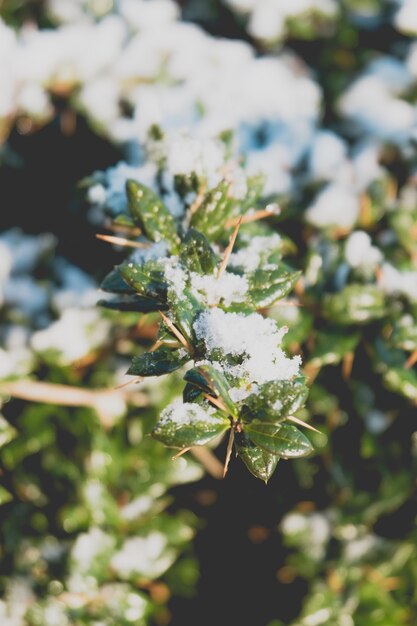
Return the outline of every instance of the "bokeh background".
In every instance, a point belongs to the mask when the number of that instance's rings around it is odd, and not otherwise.
[[[414,0],[98,0],[0,0],[0,390],[2,406],[0,421],[0,623],[4,626],[85,626],[245,624],[252,626],[411,626],[417,622],[416,480],[417,324],[417,42],[417,6]],[[166,201],[174,212],[178,202],[171,184],[175,175],[191,172],[199,159],[207,181],[218,166],[212,147],[221,137],[221,159],[235,158],[249,175],[260,173],[265,177],[264,204],[278,200],[283,212],[270,225],[290,240],[289,261],[304,272],[303,288],[295,295],[297,306],[276,311],[276,320],[290,325],[288,351],[300,351],[312,385],[304,415],[326,435],[311,458],[281,464],[267,486],[253,478],[236,459],[223,482],[215,477],[218,466],[186,456],[172,463],[171,453],[147,436],[160,410],[177,394],[180,376],[122,387],[131,354],[148,346],[155,330],[154,319],[105,311],[96,306],[99,282],[127,253],[94,237],[125,204],[124,183],[130,176],[153,186],[158,173],[148,137],[155,124],[165,133],[164,157]],[[221,463],[225,456],[225,442],[211,453]]]

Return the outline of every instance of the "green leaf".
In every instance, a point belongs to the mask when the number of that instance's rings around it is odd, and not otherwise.
[[[184,376],[184,380],[206,393],[212,393],[212,388],[209,383],[206,376],[201,372],[201,368],[192,368],[186,372]]]
[[[100,289],[106,292],[118,294],[124,294],[128,295],[134,293],[134,289],[124,280],[118,268],[115,268],[108,274],[100,285]]]
[[[259,386],[258,392],[249,396],[242,401],[243,407],[240,415],[243,421],[256,419],[272,422],[278,422],[293,414],[303,406],[308,396],[309,390],[305,383],[305,378],[300,376],[293,380],[286,380],[270,382],[263,385]]]
[[[12,500],[13,498],[12,494],[2,486],[0,484],[0,506]]]
[[[230,195],[230,183],[222,180],[215,188],[209,191],[200,206],[191,218],[191,226],[205,235],[209,241],[216,240],[224,234],[225,230],[225,224],[230,217],[234,202]]]
[[[152,270],[148,266],[130,262],[121,265],[117,268],[120,274],[127,284],[133,288],[139,295],[162,302],[166,303],[167,297],[168,286],[164,279],[163,271]]]
[[[138,182],[133,180],[128,180],[126,184],[126,188],[130,212],[136,223],[143,231],[146,236],[152,241],[157,242],[164,240],[171,244],[171,250],[177,250],[180,243],[177,231],[175,219],[163,202],[152,190]]]
[[[0,415],[0,448],[7,444],[17,436],[17,430],[7,422],[5,418]]]
[[[416,318],[411,315],[405,315],[395,323],[393,331],[389,339],[390,344],[395,347],[408,351],[413,351],[417,350],[417,327]]]
[[[234,404],[229,395],[230,386],[227,380],[223,374],[211,364],[204,364],[197,368],[207,382],[210,389],[216,392],[210,391],[212,395],[219,396],[233,417],[237,418],[238,414],[237,406]]]
[[[386,312],[386,307],[384,294],[376,287],[372,285],[367,285],[353,284],[346,287],[339,293],[325,296],[323,302],[323,314],[328,318],[340,324],[362,324],[383,317]]]
[[[245,431],[253,442],[268,452],[287,458],[303,457],[311,453],[313,448],[308,439],[295,426],[286,424],[276,424],[261,422],[255,419],[253,422],[245,426]]]
[[[108,309],[126,312],[134,312],[147,313],[161,310],[163,311],[168,309],[168,306],[157,300],[139,296],[123,299],[119,298],[106,300],[104,299],[98,301],[97,305]]]
[[[346,354],[355,351],[360,335],[356,333],[346,335],[336,332],[331,331],[321,332],[317,333],[316,344],[312,352],[309,363],[314,367],[318,368],[327,365],[338,365]]]
[[[134,358],[127,374],[138,376],[160,376],[174,371],[178,369],[191,359],[188,353],[184,354],[185,350],[181,349],[175,350],[163,346],[152,352],[145,353]]]
[[[250,303],[256,308],[261,308],[270,306],[278,300],[286,296],[293,288],[301,273],[291,271],[287,266],[281,266],[274,270],[258,269],[248,277],[249,283],[249,289],[248,294]]]
[[[222,413],[210,409],[208,405],[202,406],[198,404],[187,403],[182,405],[175,404],[165,409],[159,421],[152,432],[153,437],[168,446],[182,448],[201,445],[204,445],[230,428],[230,422]]]
[[[254,444],[244,432],[235,434],[235,443],[237,452],[249,471],[257,478],[267,482],[274,472],[278,463],[280,457],[278,455],[272,454],[260,448]]]
[[[207,239],[203,234],[191,228],[187,233],[182,243],[180,255],[180,262],[191,271],[201,274],[211,274],[218,265],[218,260]]]
[[[202,305],[194,296],[188,288],[187,288],[182,291],[180,298],[175,291],[169,291],[169,299],[170,307],[174,323],[179,329],[185,337],[191,344],[195,344],[195,338],[193,326],[196,319],[203,309]]]
[[[415,370],[395,367],[391,367],[384,372],[383,376],[385,384],[390,390],[400,394],[413,402],[417,402],[417,374]]]
[[[183,391],[183,402],[186,403],[192,403],[196,401],[200,397],[203,392],[202,389],[199,388],[190,383],[187,383],[184,388]]]

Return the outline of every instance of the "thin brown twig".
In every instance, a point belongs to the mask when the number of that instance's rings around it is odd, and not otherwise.
[[[408,369],[410,369],[417,361],[417,350],[414,350],[410,355],[407,360],[405,364],[405,368]]]
[[[122,224],[112,223],[110,224],[106,224],[105,227],[109,231],[117,233],[121,233],[132,236],[140,236],[142,232],[141,229],[135,226],[130,226]]]
[[[225,228],[231,228],[236,226],[240,219],[242,224],[246,224],[250,223],[271,217],[278,214],[278,211],[273,211],[266,209],[261,209],[253,213],[242,216],[239,218],[232,218],[225,223]]]
[[[12,397],[22,399],[27,401],[76,407],[83,406],[94,409],[97,413],[103,426],[108,427],[112,426],[114,419],[111,400],[118,399],[126,402],[128,395],[132,398],[131,394],[127,394],[121,390],[110,389],[104,388],[91,390],[73,386],[28,380],[20,380],[16,381],[4,382],[0,384],[0,394],[8,395]],[[136,392],[134,395],[134,402],[136,406],[145,406],[149,403],[144,393]]]
[[[205,393],[204,396],[207,399],[218,408],[227,413],[229,412],[227,408],[220,398],[218,398],[214,397],[207,393]]]
[[[235,243],[240,226],[242,221],[242,217],[240,217],[235,227],[231,237],[228,245],[225,251],[223,259],[218,272],[217,278],[220,278],[222,274],[225,270],[231,254]]]
[[[317,433],[321,434],[320,431],[311,425],[298,418],[294,416],[287,416],[286,420],[287,419],[292,422],[304,427]]]
[[[96,238],[105,242],[126,247],[137,248],[148,248],[150,244],[142,242],[138,242],[121,237],[110,235],[100,234],[96,234]]]
[[[167,316],[161,311],[159,311],[160,316],[165,324],[177,338],[180,342],[187,350],[188,352],[192,353],[192,347],[186,339]]]
[[[191,450],[191,447],[186,447],[182,449],[172,457],[172,460],[176,460],[182,456],[186,453]]]
[[[191,448],[191,453],[201,464],[209,474],[213,477],[217,479],[223,478],[223,465],[215,456],[210,450],[204,447],[200,446]]]
[[[192,215],[198,210],[202,203],[204,199],[206,191],[207,186],[205,182],[203,182],[199,189],[196,197],[194,201],[190,207],[190,214]]]
[[[232,452],[233,445],[234,441],[234,432],[233,427],[230,432],[230,434],[227,449],[224,466],[223,471],[223,479],[226,476],[228,469]]]

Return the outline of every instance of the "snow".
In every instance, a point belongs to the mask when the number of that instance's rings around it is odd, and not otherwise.
[[[386,293],[392,295],[402,295],[412,302],[417,302],[417,271],[409,270],[399,270],[390,264],[388,263],[383,263],[381,270],[381,275],[378,284],[381,289]]]
[[[196,422],[200,421],[206,423],[218,424],[218,418],[213,416],[216,411],[214,408],[208,406],[203,408],[199,404],[193,403],[183,403],[180,399],[172,403],[161,412],[160,419],[158,423],[160,425],[175,423],[177,425],[191,425]]]
[[[176,551],[168,547],[166,536],[158,531],[153,531],[144,537],[133,537],[126,540],[120,550],[114,554],[110,561],[110,566],[119,578],[126,579],[132,576],[140,575],[150,579],[156,578],[163,574],[174,562],[176,555]]]
[[[115,547],[115,541],[113,537],[97,527],[91,527],[87,533],[83,533],[78,536],[71,550],[71,557],[74,568],[80,572],[88,573],[91,568],[94,567],[97,559],[113,551]]]
[[[402,0],[402,4],[395,15],[394,20],[394,25],[397,29],[406,34],[411,35],[417,35],[417,5],[415,0]]]
[[[227,313],[219,309],[213,309],[201,313],[194,323],[194,330],[198,339],[203,341],[208,354],[215,360],[219,360],[216,356],[220,351],[222,358],[218,365],[232,377],[244,378],[247,383],[255,382],[261,384],[269,381],[290,379],[298,373],[301,359],[298,355],[292,358],[286,357],[280,346],[283,336],[288,331],[287,327],[278,328],[273,320],[264,318],[256,312],[247,316],[235,313]],[[224,359],[228,354],[240,362],[235,365],[228,365]]]
[[[372,245],[370,236],[365,231],[356,231],[351,233],[346,242],[345,249],[345,258],[349,265],[353,268],[370,269],[374,269],[377,264],[381,262],[383,257],[382,254],[378,248]]]
[[[35,352],[44,353],[48,351],[57,352],[59,362],[63,365],[71,363],[80,359],[88,354],[96,347],[106,342],[110,327],[109,322],[100,317],[99,311],[94,309],[90,310],[66,309],[60,318],[44,330],[37,331],[32,335],[31,346]]]
[[[331,183],[324,188],[316,197],[312,204],[308,208],[306,212],[306,218],[312,224],[320,228],[332,227],[351,228],[358,219],[360,206],[358,197],[346,186],[335,183]]]
[[[191,273],[191,290],[198,296],[203,296],[203,302],[209,306],[213,306],[222,303],[225,307],[237,302],[244,302],[249,286],[246,278],[229,272],[225,272],[219,277],[212,275],[202,275],[195,273]]]
[[[241,268],[248,272],[254,271],[260,267],[262,267],[263,259],[265,259],[273,252],[279,250],[281,242],[281,237],[277,234],[266,236],[256,236],[249,239],[247,245],[236,252],[232,253],[230,256],[228,265],[231,267]]]
[[[336,178],[341,169],[346,166],[347,156],[347,144],[343,139],[331,131],[325,130],[320,130],[315,136],[312,143],[309,158],[309,165],[312,178],[319,180],[328,180]]]

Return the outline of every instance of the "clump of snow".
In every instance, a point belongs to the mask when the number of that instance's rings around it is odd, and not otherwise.
[[[413,79],[405,64],[392,57],[383,57],[369,64],[365,72],[352,83],[341,97],[339,105],[341,113],[355,122],[361,130],[379,139],[401,145],[408,141],[417,121],[417,114],[415,107],[399,96],[412,85]]]
[[[309,158],[309,165],[312,177],[318,180],[330,180],[336,178],[341,171],[346,167],[347,157],[347,144],[343,139],[331,131],[325,130],[320,130],[315,136],[312,143]]]
[[[233,377],[246,379],[247,383],[254,382],[261,384],[273,380],[281,380],[290,379],[298,373],[301,359],[298,355],[292,358],[286,357],[280,346],[283,336],[288,331],[286,327],[278,328],[273,320],[264,318],[256,312],[247,316],[235,313],[227,313],[218,308],[202,312],[194,323],[194,330],[198,339],[203,342],[208,354],[213,358],[220,353],[223,359],[216,358],[223,370]],[[228,355],[235,358],[239,363],[230,366],[223,358]]]
[[[256,236],[250,239],[247,246],[231,254],[229,260],[229,267],[241,268],[249,272],[253,271],[262,266],[263,261],[273,252],[279,250],[281,239],[277,233],[269,236]]]
[[[381,262],[383,257],[381,252],[377,247],[373,246],[369,235],[363,231],[356,231],[351,233],[346,242],[345,249],[345,259],[352,268],[369,269],[374,269],[377,264]]]
[[[402,0],[401,5],[395,15],[394,20],[394,24],[397,29],[406,34],[411,35],[417,35],[417,5],[415,0]]]
[[[228,306],[235,302],[243,302],[249,287],[247,278],[229,272],[225,272],[219,277],[212,275],[202,275],[195,273],[191,273],[191,289],[197,294],[203,297],[204,301],[207,305],[212,306],[222,303],[224,306]]]
[[[337,3],[333,0],[231,0],[227,0],[228,4],[237,11],[245,14],[249,14],[249,20],[248,29],[250,34],[259,39],[266,41],[277,41],[282,39],[286,33],[288,20],[295,19],[301,20],[310,14],[318,14],[327,19],[334,18],[337,14],[338,10]]]
[[[81,572],[87,572],[94,566],[96,559],[113,551],[115,547],[115,538],[98,528],[93,526],[87,533],[83,533],[78,536],[71,550],[71,557],[74,568]]]
[[[98,310],[90,310],[66,309],[59,320],[53,323],[47,328],[34,333],[31,340],[31,346],[35,352],[43,353],[49,351],[57,353],[59,362],[63,365],[68,364],[80,359],[90,353],[94,348],[105,343],[108,336],[110,326],[108,321],[101,319]]]
[[[190,137],[184,134],[167,136],[164,141],[163,149],[166,156],[166,165],[168,173],[173,176],[178,175],[189,175],[193,173],[200,177],[206,178],[210,187],[215,186],[220,180],[220,169],[224,166],[225,158],[225,148],[224,144],[216,140],[201,140]]]
[[[176,557],[176,551],[168,547],[166,535],[154,530],[144,537],[140,536],[127,539],[120,550],[114,554],[110,561],[110,566],[119,577],[123,579],[139,575],[152,579],[159,577],[171,566]]]
[[[352,193],[346,186],[335,183],[331,183],[324,188],[316,197],[314,201],[308,208],[306,212],[306,218],[312,224],[320,228],[332,227],[351,228],[358,219],[360,206],[359,199],[356,194]]]
[[[216,412],[214,408],[208,406],[203,408],[199,404],[193,403],[183,403],[180,399],[172,403],[161,412],[160,419],[158,423],[160,425],[171,423],[174,423],[178,425],[192,425],[196,422],[201,421],[205,423],[211,422],[216,423],[218,422],[218,418],[212,416]]]
[[[382,266],[378,284],[385,293],[392,295],[402,295],[412,302],[417,302],[417,271],[409,270],[404,270],[402,271],[397,269],[389,263],[384,263]]]
[[[232,401],[236,403],[241,401],[245,399],[251,395],[257,393],[259,389],[258,385],[254,383],[240,387],[234,387],[230,388],[228,392],[230,397]]]

